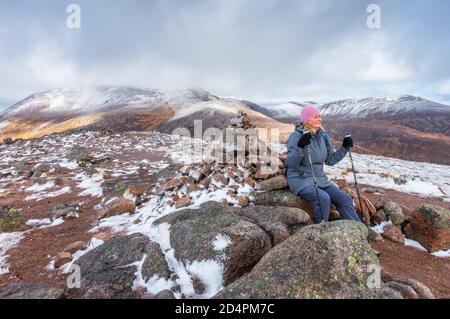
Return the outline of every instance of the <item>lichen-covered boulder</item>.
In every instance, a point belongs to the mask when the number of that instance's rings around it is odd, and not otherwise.
[[[405,220],[405,216],[400,205],[394,202],[390,201],[385,201],[383,204],[383,210],[386,216],[391,220],[393,224],[397,226],[401,225],[404,221]]]
[[[257,185],[257,189],[263,191],[269,191],[287,188],[288,187],[288,183],[286,177],[283,175],[279,175],[263,181],[260,181]]]
[[[155,275],[165,278],[169,278],[169,270],[158,244],[151,242],[147,236],[138,233],[112,239],[100,246],[90,251],[78,259],[74,263],[80,267],[81,273],[81,288],[73,288],[69,290],[71,298],[92,298],[105,299],[138,298],[142,296],[139,293],[133,290],[133,283],[136,278],[137,267],[135,263],[141,261],[147,255],[142,268],[143,278],[147,279]]]
[[[255,206],[243,210],[240,214],[252,222],[264,229],[269,235],[271,237],[272,245],[277,245],[285,240],[293,234],[299,228],[308,224],[313,223],[307,213],[301,209],[293,207],[279,207],[259,206]]]
[[[450,249],[450,210],[437,206],[427,204],[419,207],[412,214],[409,225],[405,227],[405,231],[408,237],[420,242],[429,252],[433,252],[441,250],[446,250]]]
[[[155,225],[166,223],[170,224],[170,240],[176,259],[187,264],[198,261],[214,260],[223,264],[224,272],[224,283],[228,284],[249,271],[272,246],[269,235],[259,226],[245,219],[229,206],[218,202],[206,202],[199,207],[181,210],[163,217],[155,221]]]
[[[397,298],[402,297],[390,289],[378,288],[370,283],[381,282],[380,274],[373,270],[380,265],[377,258],[367,241],[367,228],[361,223],[344,220],[334,222],[308,226],[301,228],[298,232],[266,254],[250,273],[237,280],[217,294],[215,298],[361,298]]]
[[[299,208],[305,210],[311,217],[314,210],[314,205],[311,203],[294,194],[288,190],[272,190],[274,191],[260,192],[256,192],[252,193],[252,201],[255,205],[266,206],[279,206],[292,207]]]

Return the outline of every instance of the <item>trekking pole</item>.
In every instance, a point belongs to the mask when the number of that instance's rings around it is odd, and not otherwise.
[[[316,178],[312,161],[308,146],[307,145],[305,149],[306,149],[308,157],[312,172],[314,183],[315,188],[319,206],[320,216],[321,220],[320,223],[324,222],[321,207],[320,199],[318,189],[317,179]]]
[[[355,185],[359,202],[362,216],[364,216],[363,209],[361,198],[357,181],[356,174],[354,166],[354,163],[352,157],[351,148],[350,146],[348,150],[353,173]],[[347,135],[344,137],[351,137],[351,135]],[[364,217],[362,218],[365,219]]]

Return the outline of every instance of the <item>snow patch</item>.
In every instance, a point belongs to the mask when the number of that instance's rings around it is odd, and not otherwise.
[[[61,161],[57,163],[61,166],[61,167],[70,169],[72,170],[78,168],[78,164],[74,161],[70,161],[65,158]]]
[[[17,245],[23,237],[23,232],[14,232],[10,233],[0,233],[0,276],[9,272],[9,266],[6,261],[7,256],[6,253],[7,253],[9,249]]]
[[[135,274],[136,278],[133,282],[133,288],[135,289],[139,287],[145,288],[147,292],[155,295],[160,292],[164,290],[170,290],[175,284],[173,281],[162,278],[157,275],[152,276],[146,282],[142,275],[142,270],[143,264],[148,255],[144,254],[142,260],[136,262],[130,265],[138,267]]]
[[[56,226],[61,224],[64,223],[64,219],[62,218],[58,218],[53,221],[52,222],[49,218],[45,218],[43,219],[29,219],[26,223],[26,225],[32,227],[41,229]]]
[[[384,221],[386,222],[381,222],[383,223],[377,225],[373,227],[371,227],[372,229],[373,230],[379,234],[383,234],[384,232],[384,228],[388,225],[392,225],[392,222],[390,221]]]
[[[426,251],[428,250],[424,247],[417,241],[411,239],[405,238],[405,246],[408,246],[413,247],[422,251],[428,252]]]
[[[228,236],[220,234],[218,234],[215,238],[213,242],[212,241],[213,249],[216,251],[222,251],[231,244],[231,238]]]
[[[422,251],[428,252],[428,250],[424,247],[417,241],[410,239],[405,238],[405,245],[408,246],[416,248]],[[450,249],[445,251],[443,250],[442,250],[431,253],[430,254],[437,257],[445,258],[449,258],[450,256]]]
[[[224,269],[222,264],[214,260],[208,260],[204,261],[195,261],[191,263],[186,266],[187,271],[192,274],[199,279],[205,286],[205,292],[199,297],[204,298],[210,298],[212,297],[223,288],[223,273]]]
[[[25,189],[26,191],[31,192],[38,192],[46,190],[51,188],[55,186],[54,182],[52,181],[50,181],[44,184],[40,184],[36,183],[33,185]]]
[[[65,187],[59,190],[52,192],[49,193],[43,192],[36,193],[26,197],[25,200],[29,201],[30,200],[34,200],[38,201],[42,200],[46,198],[56,197],[71,192],[71,188],[68,186]]]
[[[437,257],[446,258],[450,258],[450,249],[445,251],[443,250],[437,251],[433,253],[430,253],[433,255]]]
[[[80,180],[82,181],[77,185],[77,187],[85,190],[80,193],[79,192],[79,196],[87,196],[100,197],[103,195],[101,186],[104,180],[103,179],[103,175],[101,174],[95,174],[92,176],[88,176],[88,175],[84,173],[80,173],[75,176],[75,179]]]
[[[130,193],[128,188],[127,188],[124,193],[123,196],[125,199],[130,200],[134,202],[135,202],[136,198],[136,196],[135,196]]]

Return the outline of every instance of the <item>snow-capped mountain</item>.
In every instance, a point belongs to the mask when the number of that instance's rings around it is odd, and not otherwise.
[[[159,106],[164,104],[175,105],[189,105],[204,101],[217,100],[218,98],[205,91],[192,89],[180,91],[168,92],[164,92],[154,89],[144,89],[129,87],[95,87],[93,88],[66,88],[37,93],[32,95],[10,107],[3,112],[1,116],[15,116],[20,114],[29,113],[78,114],[80,113],[87,114],[104,110],[110,110],[117,107],[136,108],[149,108]]]
[[[390,117],[399,116],[407,114],[425,114],[450,114],[450,106],[431,101],[418,97],[407,95],[396,97],[375,97],[360,99],[347,99],[324,104],[320,107],[322,115],[325,117],[339,118],[340,117],[352,117],[356,118],[367,117]]]
[[[202,128],[206,129],[210,127],[224,128],[230,124],[230,119],[237,116],[239,111],[244,111],[259,127],[277,127],[281,128],[285,125],[250,108],[240,100],[228,98],[221,98],[200,89],[191,89],[167,92],[155,89],[143,89],[128,87],[97,87],[93,88],[70,88],[58,89],[34,94],[6,109],[0,115],[0,139],[8,137],[17,138],[29,138],[89,126],[109,128],[120,131],[139,131],[158,130],[169,134],[176,128],[183,127],[193,131],[194,120],[202,120]],[[285,127],[285,131],[292,129]]]
[[[362,146],[376,153],[404,159],[445,164],[450,164],[450,160],[448,156],[450,152],[450,106],[437,103],[418,97],[406,95],[400,97],[390,98],[386,97],[378,98],[368,98],[357,100],[344,100],[325,104],[320,107],[324,120],[324,126],[333,136],[342,136],[352,134],[358,145]]]

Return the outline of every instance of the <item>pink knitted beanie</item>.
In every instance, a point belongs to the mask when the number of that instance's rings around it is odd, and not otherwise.
[[[306,124],[309,120],[318,114],[320,114],[320,113],[315,107],[311,105],[312,106],[307,106],[305,107],[301,110],[300,119],[302,123],[302,124]]]

